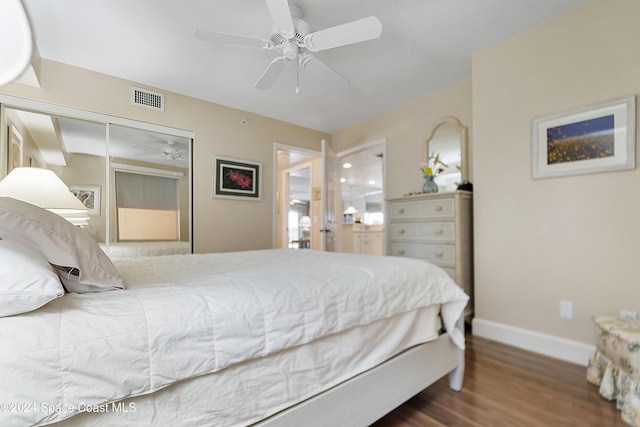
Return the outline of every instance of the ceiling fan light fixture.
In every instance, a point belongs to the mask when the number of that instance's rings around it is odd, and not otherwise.
[[[290,60],[291,60],[295,59],[298,55],[298,51],[299,49],[297,45],[292,42],[288,40],[285,40],[282,45],[282,49],[284,57]]]
[[[194,30],[193,35],[201,40],[243,46],[256,46],[275,50],[280,56],[274,59],[254,85],[258,89],[264,90],[269,89],[273,86],[291,60],[298,59],[296,65],[301,66],[311,75],[328,87],[340,90],[349,86],[349,81],[322,61],[312,56],[308,51],[315,52],[353,44],[377,38],[382,34],[382,25],[377,17],[371,16],[313,32],[308,23],[302,19],[302,11],[297,6],[289,5],[288,0],[265,0],[268,9],[272,19],[271,42],[255,37],[200,30]],[[299,85],[296,85],[296,94],[299,90]]]

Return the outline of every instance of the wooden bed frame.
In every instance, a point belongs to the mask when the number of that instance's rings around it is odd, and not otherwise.
[[[362,427],[370,425],[436,381],[448,374],[450,388],[456,391],[461,391],[464,373],[464,351],[454,345],[448,335],[444,334],[435,340],[413,347],[387,361],[295,406],[287,409],[253,425],[257,427],[324,427],[330,425],[345,427]],[[456,327],[464,332],[464,316],[457,323]]]

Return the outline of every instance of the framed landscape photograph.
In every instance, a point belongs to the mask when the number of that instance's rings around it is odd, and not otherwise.
[[[538,118],[533,121],[533,168],[532,175],[533,179],[631,169],[635,168],[635,96],[628,97],[554,115]]]
[[[238,198],[248,200],[261,201],[261,182],[262,164],[258,162],[215,156],[213,168],[214,176],[214,189],[213,196],[223,198]]]
[[[88,210],[88,214],[92,216],[100,216],[100,186],[96,185],[71,185],[69,188],[72,193],[81,201]]]

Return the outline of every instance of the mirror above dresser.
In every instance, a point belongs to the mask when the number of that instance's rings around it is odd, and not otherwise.
[[[445,164],[444,171],[439,174],[435,179],[440,192],[449,192],[457,190],[457,185],[469,179],[468,172],[468,129],[455,116],[447,116],[436,121],[425,138],[425,143],[424,162],[427,163],[430,156],[438,155],[441,162]]]

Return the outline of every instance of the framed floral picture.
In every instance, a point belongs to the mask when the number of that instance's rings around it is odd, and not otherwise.
[[[215,156],[213,168],[214,184],[214,189],[213,196],[221,198],[238,198],[246,200],[261,201],[261,185],[262,163],[219,156]]]
[[[635,168],[635,95],[623,98],[533,120],[533,168],[532,175],[533,179],[631,169]]]

